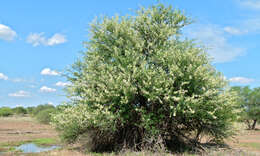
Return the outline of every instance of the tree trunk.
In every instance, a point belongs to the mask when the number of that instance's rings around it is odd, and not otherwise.
[[[200,135],[202,131],[202,129],[198,129],[197,132],[195,139],[196,142],[198,142],[200,137]]]
[[[257,120],[254,120],[252,127],[252,130],[254,130],[256,126]]]
[[[251,124],[249,120],[245,120],[246,123],[248,127],[248,130],[252,129],[251,126]]]

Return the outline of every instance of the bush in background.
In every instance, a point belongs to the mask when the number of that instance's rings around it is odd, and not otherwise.
[[[15,114],[18,115],[23,115],[27,114],[27,109],[21,106],[17,107],[16,107],[12,109]]]
[[[48,108],[43,110],[42,110],[36,114],[35,118],[36,116],[36,118],[40,123],[49,124],[51,120],[51,114],[55,112],[57,110],[54,108]]]
[[[27,107],[26,110],[28,114],[32,115],[33,111],[35,108],[36,107],[30,106],[32,107]]]
[[[14,113],[12,109],[8,107],[4,107],[0,108],[0,117],[7,117],[13,115]]]
[[[32,115],[35,116],[40,112],[47,109],[55,109],[55,106],[48,104],[41,104],[43,105],[39,105],[32,109]]]
[[[239,114],[239,121],[245,122],[247,125],[248,129],[255,130],[256,128],[257,122],[259,122],[260,120],[260,87],[251,89],[249,86],[242,87],[238,86],[235,86],[231,89],[237,93],[239,98],[238,99],[237,104],[240,108],[241,112]]]

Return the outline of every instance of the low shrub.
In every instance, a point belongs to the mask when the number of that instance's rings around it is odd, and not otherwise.
[[[47,109],[54,109],[56,108],[52,105],[48,104],[43,104],[45,105],[39,105],[36,107],[32,109],[32,115],[35,116],[40,112]]]
[[[49,124],[51,118],[51,114],[55,112],[57,110],[54,108],[47,108],[49,109],[45,109],[39,112],[37,113],[39,114],[36,114],[35,118],[36,116],[36,118],[40,123]]]
[[[23,107],[19,106],[21,107],[16,107],[12,109],[15,114],[19,115],[23,115],[27,114],[27,110]]]
[[[32,107],[34,106],[30,107],[27,107],[26,110],[28,114],[32,115],[33,112],[36,107]]]
[[[0,117],[5,117],[13,115],[14,113],[12,109],[8,107],[4,107],[0,108]]]

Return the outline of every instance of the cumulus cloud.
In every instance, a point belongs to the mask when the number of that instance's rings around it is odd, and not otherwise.
[[[48,105],[54,105],[53,102],[49,102],[51,101],[47,102]]]
[[[241,6],[251,9],[260,10],[260,0],[240,0],[238,1]]]
[[[27,38],[27,43],[29,43],[33,45],[33,46],[37,46],[43,44],[45,44],[46,40],[44,36],[43,38],[43,34],[45,33],[34,33],[30,34]]]
[[[237,25],[239,26],[234,27],[230,26],[224,27],[224,31],[227,33],[231,34],[232,35],[239,35],[256,34],[260,34],[260,18],[252,18],[250,19],[243,20]]]
[[[55,76],[59,76],[60,74],[60,73],[54,70],[52,70],[49,68],[45,68],[41,71],[41,75],[46,75]]]
[[[231,44],[229,42],[224,30],[224,29],[215,25],[197,25],[197,26],[190,28],[186,31],[186,35],[190,38],[193,38],[198,40],[198,41],[203,43],[208,48],[208,52],[210,56],[214,59],[214,63],[221,63],[228,62],[233,60],[239,56],[243,55],[245,53],[245,49]]]
[[[5,25],[1,24],[0,25],[0,39],[8,41],[10,41],[15,40],[13,39],[17,36],[16,32],[9,27]]]
[[[55,34],[50,38],[47,40],[47,45],[52,46],[57,44],[61,44],[66,42],[67,41],[65,36],[61,34],[55,33],[57,34]]]
[[[248,33],[248,30],[243,31],[237,28],[232,27],[228,26],[226,27],[224,27],[224,31],[232,35],[240,35]]]
[[[230,78],[229,81],[235,83],[247,84],[256,81],[253,79],[242,77],[232,77],[234,78]]]
[[[30,95],[30,93],[22,90],[19,91],[14,93],[7,94],[9,95],[7,96],[14,97],[29,97]]]
[[[57,89],[46,87],[48,86],[43,86],[40,88],[40,92],[47,92],[48,93],[57,91],[55,90]]]
[[[48,46],[52,46],[60,44],[67,42],[66,36],[58,33],[55,33],[52,37],[48,38],[45,37],[43,32],[41,33],[33,33],[29,34],[29,36],[27,38],[27,43],[29,43],[36,47],[37,46],[41,45]]]
[[[64,87],[70,85],[70,83],[68,82],[62,82],[60,81],[55,84],[55,85],[59,87]]]
[[[2,73],[0,73],[0,81],[1,79],[4,80],[8,80],[8,77]]]

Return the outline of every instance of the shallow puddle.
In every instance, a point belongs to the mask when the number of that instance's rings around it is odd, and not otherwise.
[[[36,144],[32,143],[29,143],[21,145],[17,147],[16,146],[16,150],[22,151],[24,153],[35,153],[47,151],[53,150],[61,147],[59,146],[54,145],[52,146],[37,146]]]

